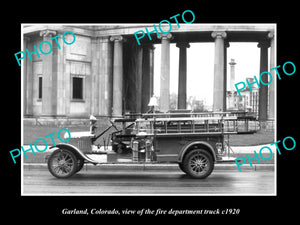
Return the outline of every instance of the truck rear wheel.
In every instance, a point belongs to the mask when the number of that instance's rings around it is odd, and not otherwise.
[[[194,178],[203,179],[210,175],[212,172],[214,168],[214,162],[212,157],[211,154],[206,151],[202,149],[193,149],[184,157],[182,167],[183,165],[183,171],[189,175]]]
[[[65,149],[58,149],[53,152],[50,156],[48,160],[48,169],[53,176],[59,178],[67,178],[71,176],[78,171],[78,160],[74,154],[70,151]]]

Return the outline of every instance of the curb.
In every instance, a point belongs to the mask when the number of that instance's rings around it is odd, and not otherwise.
[[[99,164],[95,165],[89,164],[85,164],[81,171],[99,171],[103,170],[108,171],[108,170],[113,171],[168,171],[172,172],[181,171],[177,164]],[[241,172],[246,171],[274,171],[275,169],[274,164],[254,164],[252,168],[250,165],[245,165],[241,166]],[[46,163],[23,163],[23,169],[27,171],[34,170],[48,170]],[[227,170],[239,172],[237,166],[234,164],[225,164],[215,164],[214,170],[223,171],[229,171]]]

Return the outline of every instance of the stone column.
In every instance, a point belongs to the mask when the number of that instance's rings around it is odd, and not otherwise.
[[[229,61],[230,69],[230,91],[233,92],[235,91],[235,67],[236,63],[234,59],[231,59],[230,63]]]
[[[56,83],[54,91],[54,93],[56,88],[56,96],[55,94],[56,100],[56,116],[60,116],[62,117],[66,116],[67,106],[66,108],[67,103],[65,103],[70,101],[66,99],[66,96],[65,94],[67,90],[66,83],[70,83],[70,79],[65,73],[65,66],[66,62],[65,57],[65,45],[63,42],[62,38],[61,38],[63,33],[61,32],[56,35],[60,34],[60,37],[56,40],[59,42],[60,48],[59,50],[58,47],[54,40],[52,43],[54,44],[52,45],[53,51],[53,73],[53,77],[56,77],[55,83]]]
[[[144,45],[143,48],[142,70],[142,113],[143,113],[147,112],[149,108],[148,106],[150,99],[153,94],[153,60],[154,48],[153,44],[148,44],[150,45]]]
[[[136,87],[135,94],[136,92],[135,97],[136,100],[135,105],[135,113],[141,113],[142,111],[142,89],[143,83],[142,85],[143,80],[142,69],[143,51],[143,49],[141,46],[135,45],[135,56],[134,54],[135,62],[135,71],[134,69],[135,77],[135,89]]]
[[[273,79],[272,83],[269,86],[269,110],[268,119],[270,120],[274,120],[275,118],[275,89],[277,78],[276,80],[277,76],[275,73],[275,70],[270,71],[269,69],[269,71],[272,75]],[[270,38],[270,69],[275,67],[276,66],[275,61],[275,41],[274,34],[275,33],[271,32],[268,35],[269,40]]]
[[[172,33],[169,33],[165,35],[161,34],[159,38],[161,39],[161,66],[160,85],[160,111],[165,112],[169,111],[170,101],[170,41],[172,37]]]
[[[180,42],[175,45],[179,48],[179,69],[178,88],[178,109],[186,109],[187,89],[187,48],[191,47],[190,46],[189,43],[185,42]]]
[[[224,83],[226,82],[225,76],[224,65],[225,58],[224,49],[224,40],[227,36],[226,32],[212,32],[211,36],[215,39],[215,48],[214,69],[214,80],[213,101],[213,111],[223,111],[225,110],[224,106],[226,105],[226,100],[224,103],[224,95],[226,95],[224,86],[225,87]]]
[[[99,68],[98,87],[95,87],[99,89],[98,112],[100,116],[111,116],[112,104],[112,97],[113,77],[112,72],[113,67],[112,62],[113,64],[112,51],[112,44],[109,39],[109,37],[100,37],[99,40],[99,46],[98,50],[99,54],[99,62],[98,60]]]
[[[114,36],[110,37],[110,40],[114,42],[114,46],[113,65],[113,99],[112,116],[115,117],[122,117],[123,107],[123,42],[124,38],[121,36]]]
[[[54,54],[53,40],[49,40],[51,38],[57,34],[57,32],[55,31],[49,30],[45,30],[40,32],[40,34],[43,38],[43,41],[46,41],[50,43],[52,47],[52,52],[46,55],[42,54],[40,54],[42,58],[43,62],[43,73],[42,80],[43,78],[42,87],[42,115],[45,116],[55,116],[56,114],[56,110],[57,104],[56,100],[57,88],[57,75],[54,71],[53,67],[54,59],[53,61],[54,56],[55,52]],[[46,53],[50,51],[50,46],[46,43],[42,45],[42,51]]]
[[[99,91],[103,89],[101,86],[101,82],[99,82],[99,77],[100,79],[99,72],[99,54],[100,50],[99,49],[99,42],[98,37],[91,37],[91,93],[90,106],[90,110],[91,114],[95,116],[99,115],[99,103],[103,99],[99,100]]]
[[[224,92],[223,97],[223,111],[226,111],[227,109],[227,48],[230,47],[230,43],[228,41],[224,41],[224,85],[223,94]]]
[[[29,60],[26,56],[23,60],[22,64],[23,74],[23,86],[24,90],[23,94],[23,111],[24,115],[27,115],[32,116],[33,114],[33,80],[32,61]],[[23,36],[23,51],[25,52],[27,48],[30,49],[30,48],[29,47],[31,38],[29,37]],[[30,50],[29,50],[29,52],[33,52]]]
[[[154,93],[154,52],[155,48],[152,44],[152,47],[150,49],[150,60],[149,58],[150,64],[150,70],[149,72],[150,76],[149,74],[150,78],[149,78],[150,80],[150,97],[149,102]]]
[[[258,116],[260,121],[265,121],[267,120],[268,104],[268,86],[266,85],[261,84],[260,86],[259,93],[259,114]],[[260,49],[260,74],[265,71],[268,71],[268,52],[269,42],[267,41],[262,41],[257,45]],[[264,83],[268,83],[268,77],[267,75],[263,75],[261,78],[261,79]]]
[[[23,115],[27,115],[28,114],[27,105],[27,73],[27,57],[25,57],[21,65],[22,70],[23,74],[21,78],[22,80],[23,78]],[[22,51],[24,51],[25,52],[27,48],[27,43],[28,37],[25,37],[24,33],[23,35],[23,47]]]

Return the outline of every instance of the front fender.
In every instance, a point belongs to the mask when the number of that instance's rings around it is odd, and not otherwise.
[[[207,151],[211,153],[215,162],[217,159],[216,155],[212,146],[208,143],[204,141],[193,141],[193,142],[186,144],[182,149],[180,153],[178,158],[178,162],[182,162],[183,158],[185,154],[188,150],[191,147],[195,145],[204,146]]]
[[[60,143],[55,146],[51,146],[50,149],[55,148],[62,149],[66,149],[71,151],[76,155],[78,155],[87,161],[94,164],[96,164],[100,163],[90,158],[79,150],[78,148],[70,144],[64,143]]]

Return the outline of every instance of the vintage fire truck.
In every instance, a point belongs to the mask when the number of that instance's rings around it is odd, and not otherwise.
[[[71,140],[67,143],[61,143],[51,147],[56,149],[52,153],[48,159],[48,168],[51,174],[58,178],[67,178],[80,171],[85,163],[98,164],[145,164],[168,163],[174,163],[178,164],[180,169],[191,177],[201,179],[205,178],[211,174],[214,168],[214,163],[230,162],[234,162],[234,156],[231,149],[226,141],[226,137],[233,134],[240,134],[253,133],[258,129],[258,124],[255,117],[244,114],[229,112],[193,113],[171,113],[150,113],[144,114],[137,118],[127,117],[113,120],[111,126],[106,129],[98,136],[102,135],[112,128],[116,130],[110,133],[111,147],[106,152],[92,145],[92,140],[96,136],[88,132],[71,132]]]

